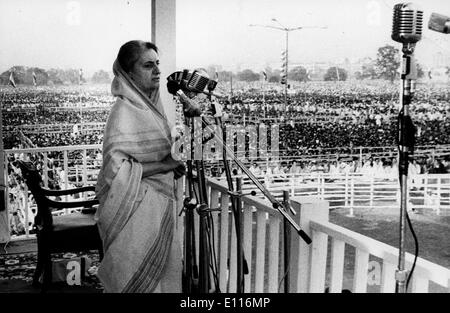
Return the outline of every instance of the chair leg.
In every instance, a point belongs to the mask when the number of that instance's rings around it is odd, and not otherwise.
[[[101,262],[104,256],[103,247],[102,241],[100,241],[98,249],[99,255],[99,261]]]
[[[43,278],[42,291],[44,292],[49,289],[52,282],[52,266],[51,253],[50,249],[46,245],[45,250],[43,263],[44,269]]]
[[[32,286],[37,287],[41,286],[40,279],[40,278],[43,272],[44,266],[44,250],[42,246],[42,239],[40,234],[37,234],[37,263],[36,268],[34,272]]]
[[[101,262],[104,256],[103,249],[101,248],[97,251],[99,251],[99,261]]]

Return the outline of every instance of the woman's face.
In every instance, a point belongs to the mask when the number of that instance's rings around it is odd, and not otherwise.
[[[140,57],[136,62],[132,70],[129,74],[130,77],[135,83],[145,94],[150,95],[152,91],[159,87],[160,75],[159,62],[159,58],[157,52],[152,49],[148,49],[143,52]]]

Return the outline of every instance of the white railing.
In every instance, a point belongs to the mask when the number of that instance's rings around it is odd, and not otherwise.
[[[344,208],[349,210],[349,215],[353,216],[358,209],[371,207],[394,208],[399,207],[399,187],[395,176],[391,178],[368,176],[360,173],[342,174],[315,173],[298,174],[266,177],[258,176],[261,182],[265,182],[266,187],[277,197],[281,197],[284,190],[288,189],[291,197],[300,196],[318,196],[322,199],[328,200],[331,208]],[[6,168],[8,168],[8,157],[15,156],[25,159],[32,157],[41,161],[44,186],[49,188],[49,172],[55,170],[48,167],[49,153],[59,152],[59,157],[53,160],[59,162],[62,171],[54,174],[60,176],[62,183],[61,188],[65,189],[69,188],[70,184],[95,185],[97,177],[101,164],[101,159],[88,157],[89,152],[101,152],[101,145],[84,145],[82,146],[70,146],[5,150],[5,156]],[[420,211],[429,211],[437,215],[446,215],[450,213],[450,174],[428,174],[412,177],[409,185],[409,209]],[[33,225],[36,212],[35,203],[30,199],[28,190],[23,186],[22,190],[23,194],[21,203],[24,213],[25,235],[13,238],[28,238]],[[254,189],[253,185],[248,183],[248,179],[244,178],[244,189]],[[74,158],[73,153],[79,153],[78,158]]]
[[[368,283],[369,269],[373,267],[379,276],[379,292],[395,292],[395,275],[398,253],[398,249],[368,237],[328,222],[329,203],[316,197],[296,197],[291,200],[291,204],[297,214],[293,217],[303,230],[311,235],[313,243],[308,246],[296,234],[291,234],[289,275],[290,292],[324,292],[328,286],[330,292],[340,292],[344,289],[349,289],[355,292],[367,292]],[[245,276],[245,292],[281,292],[281,280],[284,275],[279,266],[283,265],[283,248],[280,232],[283,223],[280,215],[267,201],[251,196],[243,196],[242,200],[243,204],[243,248],[245,257],[249,266],[249,274]],[[219,275],[220,288],[222,292],[235,292],[237,273],[236,238],[233,216],[230,211],[230,199],[226,184],[212,179],[207,182],[210,189],[210,207],[220,207],[220,212],[213,212],[216,245],[215,249],[218,253]],[[411,285],[411,292],[429,292],[428,286],[430,282],[438,285],[438,291],[450,290],[450,270],[444,267],[428,261],[419,257],[416,266]],[[352,278],[344,274],[345,246],[353,247],[355,251],[354,256],[347,256],[354,265]],[[411,267],[414,256],[407,252],[406,259],[407,268]],[[328,239],[330,239],[330,264],[327,268]],[[370,257],[379,259],[378,266],[373,265],[375,261],[369,261]]]
[[[314,177],[310,174],[309,178],[301,177],[305,183],[309,180],[312,196],[308,196],[308,191],[291,190],[291,204],[298,214],[292,218],[313,238],[313,244],[309,246],[292,234],[290,247],[289,284],[291,292],[323,292],[327,286],[331,292],[337,292],[344,288],[359,292],[366,292],[368,281],[367,274],[374,264],[370,257],[380,259],[379,264],[373,268],[380,270],[380,292],[392,292],[395,284],[394,272],[396,267],[397,249],[373,239],[328,222],[328,214],[330,207],[327,197],[332,194],[329,190],[330,176]],[[257,196],[244,196],[242,200],[243,204],[243,247],[250,274],[245,275],[245,292],[279,292],[283,290],[281,282],[285,273],[279,270],[283,263],[283,243],[281,233],[283,222],[279,213],[265,200]],[[230,196],[225,182],[209,178],[208,184],[210,207],[221,210],[212,212],[214,225],[215,249],[217,253],[219,282],[222,292],[236,292],[237,271],[236,246],[237,242],[233,215],[230,210]],[[48,153],[58,151],[62,153],[62,162],[66,183],[72,170],[69,166],[69,152],[81,150],[80,169],[83,183],[89,182],[89,171],[96,172],[99,168],[98,160],[88,161],[87,151],[101,149],[100,145],[88,146],[58,147],[14,150],[5,150],[6,157],[12,154],[22,155],[25,159],[32,155],[43,160],[44,184],[48,183],[48,173],[46,168]],[[439,285],[441,289],[449,288],[449,270],[426,260],[419,258],[412,283],[412,292],[427,291],[430,283]],[[448,186],[448,175],[444,176],[429,175],[415,181],[426,189],[439,187],[442,195]],[[351,258],[354,264],[353,275],[349,282],[344,272],[344,257]],[[351,175],[347,175],[344,179],[346,185],[339,190],[346,190],[346,203],[351,203]],[[26,224],[33,220],[30,211],[33,201],[29,202],[28,191],[25,190]],[[353,247],[355,255],[345,256],[345,246]],[[269,186],[275,193],[280,192],[282,184],[286,188],[286,181],[279,186]],[[407,267],[410,267],[413,256],[407,253]],[[328,239],[331,241],[329,261],[327,267]],[[354,175],[354,181],[362,179],[361,175]],[[32,237],[27,228],[26,238]],[[353,183],[353,193],[356,189],[357,184]],[[198,223],[198,214],[194,216]]]
[[[349,215],[353,216],[357,208],[394,208],[399,207],[400,191],[398,179],[395,175],[385,177],[369,175],[361,173],[334,174],[317,172],[315,173],[287,174],[266,176],[256,176],[277,197],[282,197],[283,190],[288,190],[291,197],[298,196],[315,196],[329,201],[332,208],[349,208]],[[408,186],[409,208],[418,212],[429,211],[438,215],[450,214],[450,174],[419,174],[409,178]],[[255,186],[247,178],[243,176],[243,190],[256,190]]]
[[[58,178],[54,178],[62,183],[61,189],[69,189],[70,185],[95,185],[101,164],[101,160],[93,158],[88,158],[88,152],[101,152],[101,145],[84,145],[80,146],[69,146],[21,149],[13,149],[5,150],[5,168],[8,168],[9,156],[23,160],[31,160],[29,159],[39,160],[38,163],[42,165],[42,174],[44,186],[49,188],[49,183],[50,177],[49,172],[55,170],[49,167],[49,154],[59,152],[59,157],[53,160],[59,162],[60,171],[52,173]],[[31,238],[35,238],[30,232],[34,225],[34,219],[37,212],[37,207],[25,183],[22,182],[20,187],[16,190],[19,204],[22,208],[23,214],[23,221],[25,234],[11,237],[14,240],[18,240]],[[8,183],[6,194],[8,195],[7,208],[7,212],[10,212],[9,193],[13,193]],[[69,213],[70,209],[54,212],[55,215]],[[69,157],[74,153],[79,153],[80,158]],[[64,196],[65,200],[70,200],[68,196]],[[86,192],[83,197],[87,197]],[[6,178],[5,181],[10,181]]]

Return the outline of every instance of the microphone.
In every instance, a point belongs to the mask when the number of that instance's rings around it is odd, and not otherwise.
[[[435,13],[432,13],[429,20],[428,28],[435,31],[446,34],[450,34],[450,17]]]
[[[187,89],[193,92],[198,93],[202,93],[209,96],[222,97],[223,97],[223,95],[219,93],[213,91],[217,85],[218,82],[215,80],[210,80],[208,75],[206,72],[195,70],[192,75],[188,83],[187,84]],[[205,89],[206,87],[208,90],[207,92]]]
[[[191,76],[187,84],[187,89],[193,92],[198,93],[203,93],[204,89],[205,89],[209,82],[209,77],[206,73],[195,70]]]
[[[395,41],[405,44],[414,44],[420,40],[422,36],[422,31],[423,11],[418,9],[418,7],[411,3],[401,3],[394,6],[393,25],[391,38]]]

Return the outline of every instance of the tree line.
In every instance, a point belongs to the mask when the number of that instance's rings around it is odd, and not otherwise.
[[[89,82],[96,83],[110,83],[112,79],[109,73],[103,70],[96,71],[90,78],[85,77],[83,72],[80,73],[80,69],[54,69],[54,68],[47,70],[36,67],[15,66],[0,74],[0,84],[5,85],[9,84],[10,73],[12,72],[15,83],[21,85],[34,85],[33,76],[33,72],[35,76],[37,85],[50,85],[77,84]]]
[[[11,70],[14,74],[14,79],[16,84],[33,85],[33,72],[35,73],[37,85],[43,85],[80,84],[88,81],[94,83],[110,83],[112,79],[111,75],[107,71],[101,70],[94,73],[88,80],[82,75],[80,75],[79,69],[52,69],[46,70],[35,67],[14,66],[10,69],[0,74],[0,84],[4,85],[9,84],[9,78]],[[361,68],[354,72],[354,77],[359,80],[366,79],[383,79],[393,81],[400,76],[399,70],[401,61],[401,57],[398,49],[391,45],[387,45],[379,48],[375,59],[370,58],[366,58],[362,64]],[[344,81],[349,78],[349,74],[347,70],[343,68],[335,66],[330,67],[326,70],[320,70],[313,72],[309,72],[304,66],[297,66],[289,70],[287,78],[291,81],[305,82],[313,80],[336,81]],[[232,79],[240,81],[253,82],[263,79],[263,72],[255,72],[250,69],[245,69],[236,73],[229,71],[225,71],[221,70],[217,72],[220,81],[229,81]],[[281,70],[277,69],[266,68],[264,71],[266,75],[268,82],[275,83],[280,83],[282,75]],[[417,64],[418,77],[422,78],[425,74],[421,66]],[[212,76],[215,69],[210,67],[208,70]],[[447,72],[450,78],[450,66]]]

